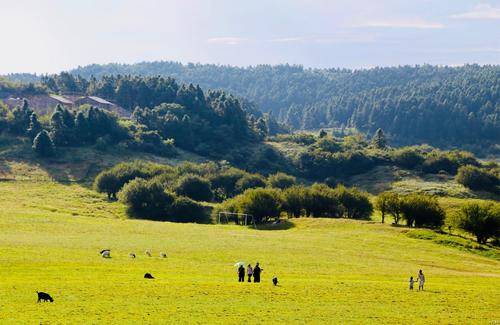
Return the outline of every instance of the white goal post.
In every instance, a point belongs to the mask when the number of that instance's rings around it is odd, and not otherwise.
[[[218,223],[220,224],[224,221],[226,222],[224,223],[229,223],[229,219],[231,218],[235,220],[237,224],[241,224],[245,225],[252,224],[257,229],[256,224],[254,220],[253,215],[243,213],[239,213],[224,211],[218,213]]]

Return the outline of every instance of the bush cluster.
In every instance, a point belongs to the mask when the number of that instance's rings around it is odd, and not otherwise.
[[[401,195],[391,192],[383,192],[377,197],[376,206],[380,211],[382,216],[382,221],[383,223],[386,215],[390,215],[394,218],[394,223],[398,224],[401,219],[405,220],[407,226],[426,227],[436,228],[444,224],[445,216],[445,212],[438,202],[436,197],[431,196],[424,194],[419,194]]]
[[[173,221],[179,215],[184,217],[189,216],[194,221],[198,221],[195,214],[205,215],[197,202],[220,202],[251,189],[264,188],[275,189],[284,189],[294,185],[296,181],[294,177],[281,173],[273,174],[266,178],[261,175],[251,173],[229,166],[224,163],[206,163],[200,164],[184,163],[175,167],[138,161],[126,163],[121,163],[98,174],[95,179],[94,184],[95,189],[99,192],[107,194],[109,199],[114,199],[118,198],[129,206],[129,214],[136,217],[156,219],[165,218]],[[163,205],[159,202],[154,203],[152,199],[165,201]],[[167,199],[173,195],[174,200]],[[151,192],[149,196],[144,193]],[[140,204],[141,200],[145,201]]]
[[[249,214],[253,216],[256,222],[265,222],[279,217],[281,213],[285,213],[290,217],[330,217],[334,218],[342,217],[356,219],[368,219],[373,211],[373,208],[366,193],[360,191],[354,188],[349,189],[342,186],[331,188],[324,184],[317,184],[307,187],[299,185],[295,185],[282,190],[274,188],[266,188],[250,189],[239,195],[222,203],[214,212],[216,214],[220,212],[233,212]]]
[[[470,165],[466,165],[459,168],[456,177],[456,181],[461,184],[473,190],[483,190],[493,192],[499,192],[498,186],[500,185],[500,178],[487,169],[474,166]]]

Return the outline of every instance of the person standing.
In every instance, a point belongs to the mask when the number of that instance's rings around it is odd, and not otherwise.
[[[261,269],[258,262],[257,261],[255,268],[253,269],[254,283],[259,283],[260,281],[260,275],[263,270],[264,269]]]
[[[422,290],[423,291],[424,289],[425,277],[422,271],[423,270],[419,270],[418,278],[419,284],[418,291]]]
[[[252,268],[251,264],[248,264],[247,269],[248,282],[251,282],[252,275],[254,274],[254,270]]]
[[[414,285],[415,281],[412,275],[409,280],[409,289],[412,290],[414,289]]]
[[[245,276],[245,269],[243,265],[244,264],[240,264],[238,270],[238,282],[244,282]]]

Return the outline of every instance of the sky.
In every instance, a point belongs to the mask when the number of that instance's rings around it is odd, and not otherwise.
[[[52,73],[94,63],[129,63],[157,60],[170,60],[182,62],[211,63],[241,66],[288,63],[321,68],[345,67],[350,68],[364,68],[410,64],[461,65],[467,63],[500,64],[500,0],[244,0],[13,0],[0,0],[0,74],[19,72]]]

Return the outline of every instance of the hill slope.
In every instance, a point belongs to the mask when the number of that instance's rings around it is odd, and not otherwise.
[[[225,66],[194,64],[183,65],[175,62],[143,62],[131,65],[112,64],[87,66],[74,69],[72,73],[86,77],[113,74],[156,75],[172,76],[186,82],[196,83],[206,88],[224,89],[255,102],[263,111],[270,112],[281,121],[300,129],[316,129],[322,127],[354,127],[372,134],[379,127],[393,136],[393,140],[402,144],[427,143],[444,147],[452,145],[460,146],[478,144],[487,147],[485,141],[495,144],[500,136],[499,113],[500,83],[500,67],[471,65],[462,67],[410,66],[361,70],[335,69],[306,69],[300,66],[279,65],[242,68]]]
[[[337,219],[296,219],[283,230],[259,230],[227,225],[204,225],[164,223],[124,219],[124,207],[119,203],[109,203],[101,196],[77,183],[70,184],[53,181],[50,176],[40,177],[42,173],[38,166],[9,163],[11,173],[24,175],[13,180],[0,182],[0,251],[0,289],[2,293],[0,308],[2,321],[9,323],[42,322],[102,323],[131,322],[191,322],[210,323],[222,321],[232,323],[251,322],[326,323],[424,323],[428,321],[450,323],[489,323],[500,318],[499,305],[500,265],[499,261],[407,236],[406,229],[376,223]],[[264,270],[262,284],[238,283],[233,265],[236,261],[260,262]],[[415,274],[421,268],[427,276],[426,292],[409,292],[407,286],[408,277]],[[36,290],[49,292],[55,299],[54,303],[36,304]],[[111,248],[112,259],[102,259],[97,252],[104,248]],[[270,282],[272,275],[278,275],[281,285],[274,288]],[[145,272],[153,273],[155,280],[142,279]],[[142,253],[147,249],[153,250],[153,257],[147,257]],[[129,259],[128,252],[139,254],[137,259]],[[165,260],[159,257],[161,250],[169,255]]]

